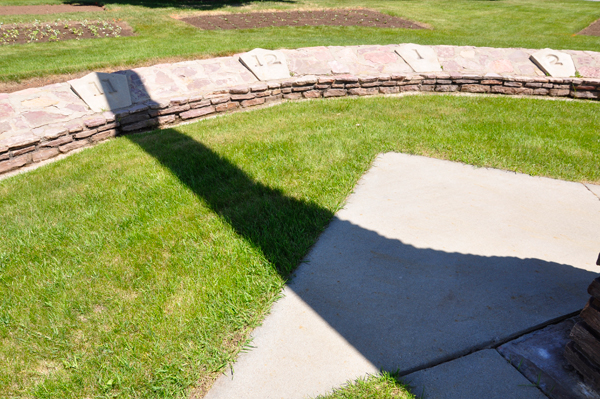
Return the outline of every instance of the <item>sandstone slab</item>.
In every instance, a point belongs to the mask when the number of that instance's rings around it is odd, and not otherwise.
[[[423,46],[416,44],[401,44],[395,50],[415,72],[441,72],[442,70],[435,51],[430,46]]]
[[[571,77],[575,75],[576,70],[572,59],[570,55],[566,53],[550,49],[543,49],[532,54],[530,59],[548,75],[554,77]]]
[[[431,399],[504,399],[508,398],[515,399],[546,399],[546,396],[542,393],[494,350],[483,350],[447,363],[406,376],[403,380],[414,387],[413,392],[421,397]]]
[[[240,62],[248,68],[259,80],[263,81],[290,78],[290,73],[284,53],[280,51],[274,51],[257,48],[249,52],[239,55]]]
[[[102,112],[127,107],[132,105],[131,97],[127,80],[123,75],[103,73],[91,73],[82,78],[69,81],[73,90],[95,112]]]

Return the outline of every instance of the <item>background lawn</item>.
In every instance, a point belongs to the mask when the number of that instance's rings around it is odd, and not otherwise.
[[[248,330],[258,324],[279,292],[290,270],[294,269],[379,152],[399,151],[575,181],[600,182],[600,103],[487,97],[411,96],[288,103],[252,112],[238,113],[176,128],[118,138],[30,172],[0,181],[0,391],[6,397],[68,398],[145,398],[186,397],[190,386],[210,382],[245,344]]]
[[[349,8],[365,6],[365,1],[355,0],[212,1],[186,0],[106,0],[107,12],[86,14],[80,13],[30,16],[0,16],[0,21],[6,24],[20,22],[92,19],[125,20],[134,28],[137,36],[130,37],[4,46],[0,47],[0,81],[13,81],[30,77],[67,73],[111,67],[123,69],[142,64],[231,54],[258,48],[294,48],[306,46],[412,43],[508,47],[545,48],[600,51],[600,37],[574,35],[600,17],[600,3],[580,0],[369,0],[368,8],[407,19],[428,24],[432,29],[421,30],[349,27],[306,27],[253,29],[238,31],[202,31],[174,18],[170,15],[189,15],[214,11],[247,12],[259,10],[343,7]],[[1,5],[62,4],[61,0],[3,0]]]

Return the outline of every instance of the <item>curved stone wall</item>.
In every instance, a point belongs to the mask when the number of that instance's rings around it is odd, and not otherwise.
[[[257,49],[237,56],[159,65],[107,74],[91,74],[79,80],[8,94],[0,94],[0,175],[120,135],[197,120],[207,116],[257,106],[276,101],[353,96],[385,95],[406,92],[471,93],[563,97],[596,100],[600,99],[600,53],[585,51],[568,51],[482,48],[449,46],[422,46],[410,45],[326,47],[273,51]]]

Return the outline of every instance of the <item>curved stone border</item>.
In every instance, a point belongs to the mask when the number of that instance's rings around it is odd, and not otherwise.
[[[271,52],[266,50],[254,51],[246,54],[261,54],[254,62],[240,62],[240,56],[177,63],[117,72],[113,74],[93,74],[80,80],[7,94],[0,94],[0,175],[52,158],[115,136],[197,120],[207,116],[262,105],[274,101],[419,92],[451,93],[455,92],[562,97],[597,100],[600,96],[600,53],[565,51],[560,56],[567,54],[579,72],[592,77],[547,77],[530,58],[536,50],[414,45],[402,48],[416,51],[406,63],[401,46],[384,46],[319,47]],[[94,112],[90,107],[98,108],[98,104],[121,104],[120,95],[129,106],[104,112]],[[414,72],[413,67],[437,69],[436,61],[443,72]],[[110,96],[115,100],[94,103],[93,96]],[[276,79],[269,79],[270,63],[274,63]],[[428,66],[414,62],[425,58]],[[281,79],[288,72],[292,76]],[[85,94],[86,86],[92,91]],[[260,73],[251,69],[261,68]]]

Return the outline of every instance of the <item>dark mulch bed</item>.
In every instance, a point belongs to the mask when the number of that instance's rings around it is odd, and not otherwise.
[[[300,11],[277,12],[236,13],[230,14],[208,15],[183,18],[181,20],[201,29],[209,30],[224,29],[224,30],[292,26],[357,26],[391,28],[426,29],[426,27],[415,22],[369,10],[332,9],[328,10]]]
[[[80,22],[74,21],[62,21],[47,23],[0,25],[0,45],[5,45],[31,43],[55,41],[88,39],[95,38],[114,37],[133,36],[133,30],[126,22],[122,21],[109,22],[105,21]]]
[[[586,28],[577,34],[581,35],[596,36],[600,36],[600,19],[598,20],[597,20],[591,24]]]
[[[43,14],[68,13],[75,12],[93,12],[104,11],[104,7],[97,5],[32,5],[30,6],[0,6],[0,15],[21,15],[32,14],[36,15]]]

